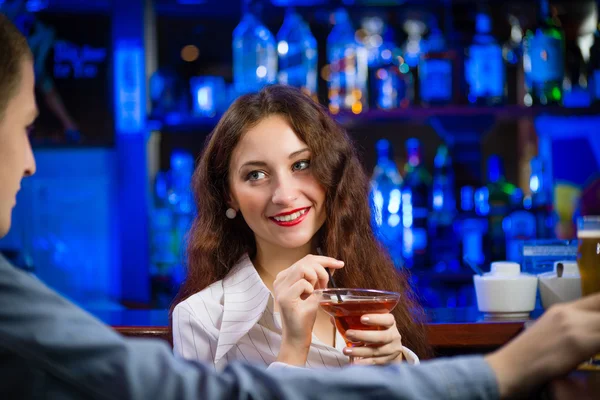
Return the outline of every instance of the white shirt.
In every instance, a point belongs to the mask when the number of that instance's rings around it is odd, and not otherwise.
[[[274,298],[260,277],[249,257],[245,254],[223,280],[214,283],[175,306],[172,316],[174,352],[183,358],[212,363],[216,370],[222,370],[226,364],[235,360],[250,362],[257,365],[271,366],[276,360],[282,340],[281,318],[274,310]],[[340,333],[336,329],[335,347],[327,345],[321,341],[313,334],[306,367],[311,368],[338,368],[348,364],[350,359],[342,353],[345,343]],[[419,360],[415,353],[403,346],[403,357],[411,364],[418,364]]]

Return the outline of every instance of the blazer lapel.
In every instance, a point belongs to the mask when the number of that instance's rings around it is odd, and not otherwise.
[[[271,293],[264,284],[248,256],[244,255],[223,281],[224,295],[224,309],[215,358],[215,364],[247,333],[258,322],[266,308]]]

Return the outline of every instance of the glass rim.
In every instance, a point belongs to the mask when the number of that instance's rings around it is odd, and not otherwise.
[[[366,298],[371,297],[375,298],[390,297],[400,297],[400,293],[396,292],[373,289],[342,288],[327,288],[325,289],[315,289],[314,294],[326,294],[335,296],[336,294],[358,297],[362,297]],[[367,296],[369,295],[362,296],[358,294],[346,294],[346,292],[358,292],[368,294],[372,294],[372,296]]]
[[[600,222],[600,215],[584,215],[586,216],[581,216],[577,218],[577,221],[586,222]]]

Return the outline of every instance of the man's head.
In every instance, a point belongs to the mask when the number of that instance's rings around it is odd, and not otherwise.
[[[22,178],[31,175],[35,172],[35,163],[29,141],[28,134],[28,129],[34,121],[37,116],[34,88],[34,72],[31,52],[25,38],[6,16],[0,14],[0,237],[7,234],[11,224],[11,215]]]

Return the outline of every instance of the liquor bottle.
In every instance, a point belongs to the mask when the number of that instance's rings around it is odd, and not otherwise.
[[[493,155],[488,158],[488,181],[487,186],[489,193],[489,237],[491,246],[490,253],[491,261],[504,260],[506,256],[505,242],[505,238],[502,224],[504,216],[510,211],[510,197],[515,190],[515,186],[506,181],[503,172],[502,162],[499,156]]]
[[[458,241],[454,231],[453,223],[457,213],[455,196],[454,175],[451,158],[448,149],[444,144],[438,147],[434,162],[434,172],[433,176],[429,223],[430,253],[430,263],[436,272],[456,272],[460,269]]]
[[[523,95],[521,92],[524,84],[523,71],[523,31],[519,19],[513,15],[509,15],[508,19],[510,26],[510,36],[503,46],[503,58],[505,62],[506,80],[506,96],[508,104],[521,104],[523,100]]]
[[[329,67],[328,95],[329,101],[329,111],[333,114],[337,114],[340,110],[348,109],[357,115],[368,108],[367,76],[368,72],[368,55],[365,47],[356,40],[354,29],[347,11],[343,8],[339,8],[335,13],[335,24],[327,39],[327,52]]]
[[[370,59],[369,66],[369,95],[371,107],[375,108],[388,110],[400,107],[406,107],[410,105],[414,102],[414,82],[412,74],[408,65],[404,61],[400,55],[402,51],[395,45],[393,30],[387,26],[382,34],[382,41],[381,45],[377,47],[376,51]]]
[[[187,246],[186,235],[190,228],[195,212],[195,207],[191,190],[191,182],[194,166],[194,159],[190,153],[177,151],[172,153],[170,161],[171,163],[171,186],[169,192],[168,199],[173,218],[174,253],[179,261],[171,274],[174,282],[179,283],[183,280],[185,274],[183,265],[184,253]]]
[[[448,50],[444,37],[435,20],[434,20],[431,26],[431,31],[426,43],[426,52],[421,56],[418,69],[420,100],[423,105],[443,105],[453,103],[456,99],[455,86],[459,82],[454,82],[454,56],[452,52]]]
[[[539,104],[543,105],[554,104],[561,104],[563,99],[563,88],[565,53],[565,35],[557,18],[551,14],[549,0],[539,0],[539,17],[536,29],[528,30],[524,39],[524,50],[523,65],[525,73],[525,81],[528,90],[524,101],[525,105]]]
[[[465,63],[465,77],[468,87],[468,99],[470,103],[486,105],[497,105],[504,102],[505,92],[505,72],[502,55],[502,50],[500,46],[491,34],[491,18],[487,13],[479,12],[476,17],[476,33],[473,39],[473,43],[468,47],[468,57]]]
[[[523,192],[520,188],[516,188],[511,195],[511,206],[512,210],[510,214],[505,217],[503,221],[503,227],[506,243],[506,260],[517,262],[521,262],[521,248],[522,242],[536,239],[536,221],[534,215],[523,207]]]
[[[403,253],[407,267],[424,269],[427,265],[427,259],[428,239],[427,234],[430,198],[431,176],[423,164],[422,159],[421,143],[417,138],[410,138],[406,143],[408,160],[405,170],[405,175],[401,201],[403,230]]]
[[[402,178],[394,162],[390,156],[391,147],[389,141],[384,138],[376,142],[377,162],[371,180],[371,193],[373,224],[376,231],[381,241],[387,249],[397,267],[403,266],[402,247],[401,198]]]
[[[316,97],[317,89],[317,44],[316,40],[312,34],[308,25],[302,18],[293,8],[289,8],[286,13],[283,23],[277,35],[277,49],[279,56],[279,66],[278,79],[279,83],[286,84],[299,88],[311,97]]]
[[[593,102],[596,104],[600,103],[600,22],[594,35],[594,42],[590,50],[590,55],[587,67],[588,83],[588,87]],[[600,13],[600,0],[596,5],[597,13]]]
[[[538,239],[550,239],[555,237],[555,231],[556,217],[553,208],[553,189],[552,180],[545,168],[543,160],[539,157],[535,157],[530,161],[531,171],[529,185],[531,192],[531,210],[535,216],[536,222],[536,234]]]
[[[277,56],[275,39],[272,34],[262,23],[259,18],[260,10],[260,0],[243,0],[243,16],[233,33],[233,52],[234,84],[237,94],[257,92],[265,85],[275,83],[277,79]]]
[[[460,258],[461,262],[466,259],[476,265],[480,266],[484,264],[486,260],[484,248],[484,241],[488,228],[488,222],[486,217],[482,211],[486,208],[481,206],[483,197],[479,195],[479,215],[476,211],[475,204],[475,192],[473,186],[463,186],[460,193],[461,199],[460,205],[461,211],[454,224],[455,230],[460,241]]]
[[[403,59],[411,69],[415,68],[419,65],[419,61],[426,45],[423,36],[426,30],[426,26],[424,22],[416,19],[407,19],[403,24],[403,28],[407,35],[407,38],[402,47]]]
[[[565,62],[566,68],[563,83],[563,105],[566,107],[577,107],[581,108],[588,107],[591,103],[591,97],[588,88],[587,69],[580,46],[576,41],[568,41],[566,44],[566,58]]]

